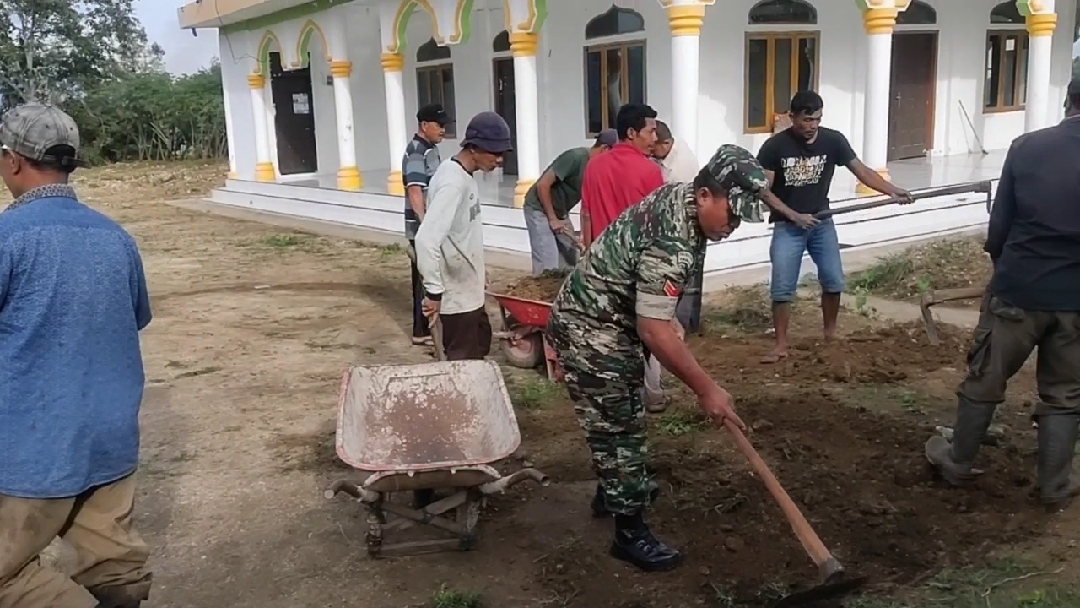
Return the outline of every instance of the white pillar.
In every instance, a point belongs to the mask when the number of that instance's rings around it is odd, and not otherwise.
[[[889,178],[887,169],[891,73],[892,37],[898,11],[896,8],[869,8],[862,13],[867,37],[867,67],[865,89],[865,99],[862,161],[885,178]],[[859,195],[876,195],[876,192],[859,183],[856,190]]]
[[[384,72],[387,124],[389,141],[390,169],[387,184],[387,189],[390,194],[404,196],[401,168],[408,136],[405,114],[405,101],[402,69],[405,61],[400,53],[382,53],[381,62]]]
[[[530,32],[515,32],[510,34],[510,41],[514,64],[517,142],[516,151],[518,163],[518,181],[515,188],[514,206],[520,208],[529,189],[540,177],[541,171],[539,145],[539,114],[537,60],[538,34]]]
[[[256,156],[255,179],[261,182],[275,182],[275,170],[272,158],[269,139],[267,109],[265,99],[265,91],[266,79],[262,73],[253,73],[248,75],[248,82],[251,92],[251,99],[255,132]]]
[[[363,181],[356,162],[356,153],[350,76],[352,69],[352,62],[344,60],[330,62],[330,67],[333,83],[337,124],[339,167],[337,174],[337,186],[339,190],[358,191],[363,185]]]
[[[1048,119],[1049,103],[1049,91],[1051,80],[1052,41],[1056,23],[1056,14],[1052,12],[1027,15],[1026,21],[1029,38],[1029,48],[1025,108],[1025,131],[1029,132],[1046,127],[1051,123]]]
[[[700,158],[697,147],[698,125],[699,73],[700,55],[699,51],[700,33],[704,17],[705,6],[697,1],[671,5],[666,8],[672,40],[672,97],[673,104],[672,127],[675,138],[680,139]]]
[[[236,179],[238,175],[237,173],[235,152],[234,145],[235,138],[228,83],[227,79],[223,78],[223,103],[225,115],[225,123],[226,141],[229,164],[229,168],[228,179]]]

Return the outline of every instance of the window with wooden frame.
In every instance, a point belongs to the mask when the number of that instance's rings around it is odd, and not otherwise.
[[[1001,112],[1022,110],[1026,101],[1026,83],[1028,62],[1029,40],[1027,32],[1023,30],[988,31],[986,47],[986,69],[984,87],[984,112]]]
[[[446,137],[451,138],[456,136],[454,119],[456,114],[453,67],[450,48],[439,45],[432,39],[417,49],[417,65],[416,69],[417,85],[417,108],[433,103],[441,104],[445,112],[452,121],[446,125]]]
[[[615,128],[616,119],[619,108],[629,103],[645,103],[645,42],[634,42],[616,45],[586,48],[585,55],[587,122],[588,137],[595,137],[602,129]]]
[[[806,90],[815,90],[818,84],[819,48],[819,34],[815,32],[784,32],[780,33],[748,33],[746,37],[744,128],[747,133],[772,133],[778,116],[787,113],[791,99],[796,92]]]
[[[641,40],[600,43],[593,42],[617,36],[644,33],[645,21],[641,15],[631,9],[612,6],[609,10],[589,21],[585,28],[585,37],[591,44],[584,49],[585,94],[587,137],[594,137],[601,131],[608,128],[614,128],[619,107],[630,103],[646,103],[646,71],[645,42]]]

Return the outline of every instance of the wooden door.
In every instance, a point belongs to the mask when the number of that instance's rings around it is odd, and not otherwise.
[[[514,68],[512,58],[500,58],[494,60],[495,111],[509,124],[513,144],[516,149],[516,96]],[[518,165],[516,152],[512,151],[503,156],[503,171],[504,175],[518,176]]]
[[[275,111],[274,128],[275,126],[279,172],[283,175],[314,173],[318,171],[317,146],[310,68],[285,71],[281,67],[280,53],[270,53],[270,66],[272,101]]]
[[[922,157],[932,149],[934,122],[938,36],[936,32],[922,33],[898,33],[893,36],[890,95],[888,161]]]

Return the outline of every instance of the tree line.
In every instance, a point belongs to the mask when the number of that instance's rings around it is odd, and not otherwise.
[[[133,12],[132,0],[0,0],[0,110],[29,101],[56,104],[70,114],[80,127],[82,154],[93,163],[133,160],[208,159],[228,156],[220,65],[215,64],[195,74],[174,77],[163,69],[164,51],[156,44],[149,44],[144,30]]]

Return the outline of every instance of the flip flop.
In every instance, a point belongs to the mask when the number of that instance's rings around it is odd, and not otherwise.
[[[771,353],[766,355],[761,358],[760,363],[765,364],[774,364],[779,362],[788,357],[787,353],[782,355]]]
[[[433,338],[429,336],[430,337],[416,338],[417,337],[412,338],[412,344],[415,346],[434,346]]]

